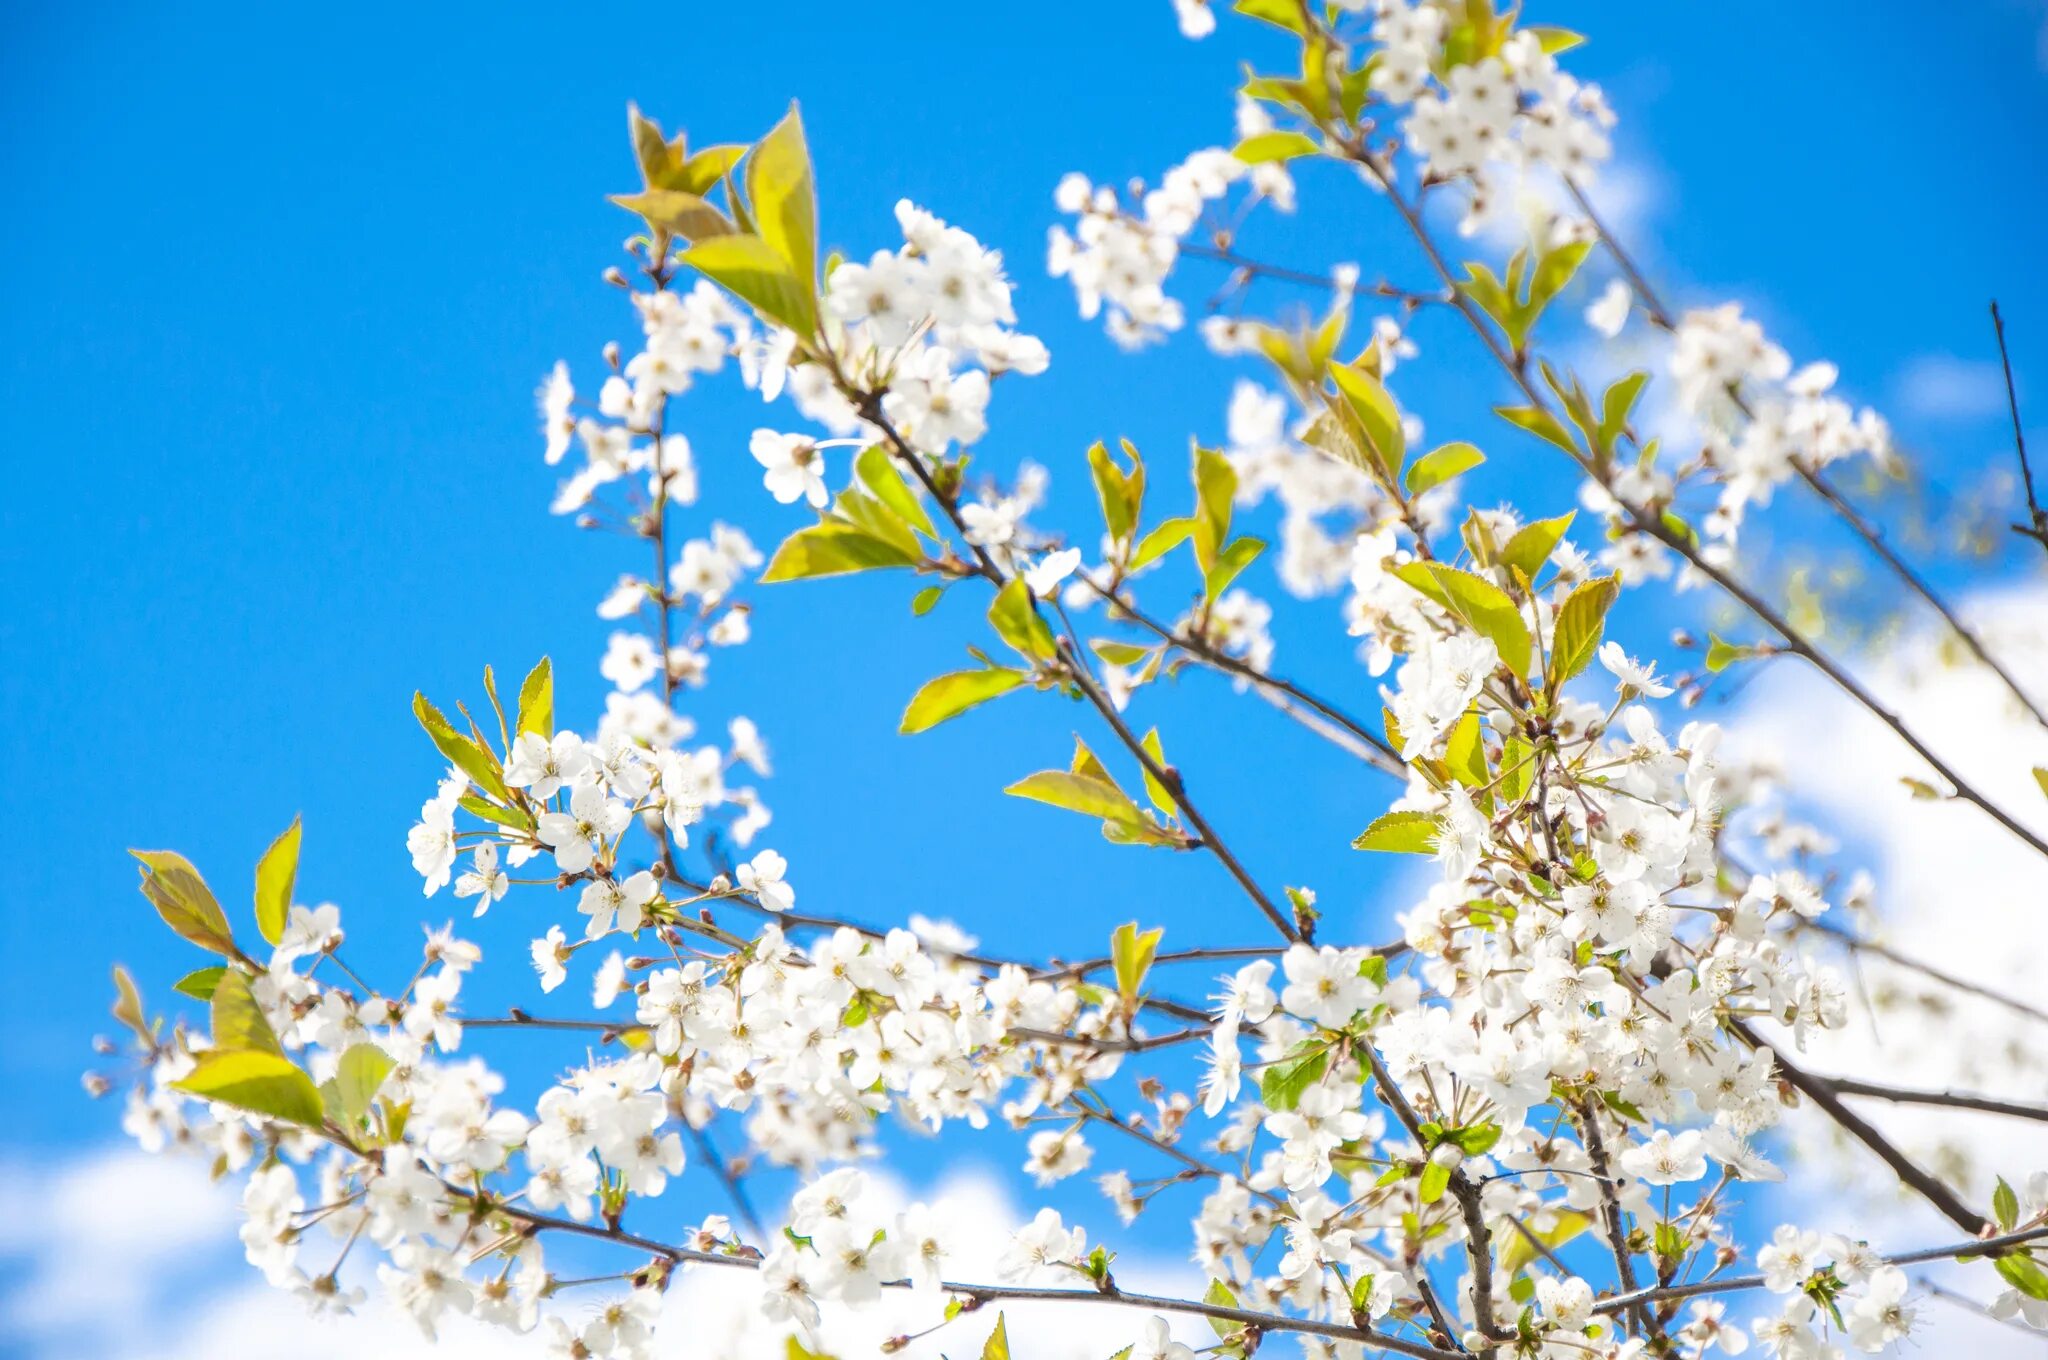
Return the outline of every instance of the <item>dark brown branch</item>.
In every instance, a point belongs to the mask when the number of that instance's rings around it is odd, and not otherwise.
[[[2017,399],[2016,390],[2001,314],[1995,300],[1990,303],[1990,310],[1998,345],[2021,476],[2029,513],[2030,527],[2014,526],[2017,531],[2035,540],[2048,550],[2048,514],[2039,503],[2029,461]]]

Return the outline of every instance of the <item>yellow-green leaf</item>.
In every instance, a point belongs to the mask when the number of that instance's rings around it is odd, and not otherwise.
[[[1023,672],[1008,668],[992,667],[942,675],[926,683],[912,699],[902,718],[899,731],[905,734],[923,732],[969,709],[1012,690],[1027,678]]]
[[[211,996],[211,1023],[213,1048],[220,1050],[254,1050],[283,1055],[283,1047],[253,993],[249,976],[238,969],[228,969],[218,981]]]
[[[1093,816],[1112,822],[1135,822],[1140,820],[1139,808],[1114,784],[1091,776],[1067,771],[1049,770],[1035,773],[1007,787],[1005,793]]]
[[[1331,364],[1329,372],[1358,422],[1378,462],[1390,475],[1403,464],[1406,450],[1405,436],[1400,415],[1390,395],[1378,377],[1363,368],[1346,364]]]
[[[1484,463],[1485,456],[1475,445],[1460,441],[1445,444],[1415,460],[1404,473],[1404,483],[1411,494],[1420,495]]]
[[[536,734],[544,740],[551,740],[554,734],[554,710],[551,662],[545,655],[525,677],[520,690],[515,735]]]
[[[1518,569],[1524,578],[1533,582],[1571,525],[1575,512],[1569,512],[1563,516],[1531,522],[1518,529],[1499,553],[1499,563]]]
[[[807,339],[816,332],[816,300],[811,286],[800,279],[782,253],[760,236],[737,233],[704,239],[693,244],[681,257],[682,261],[753,306],[763,316]]]
[[[153,1044],[153,1037],[148,1027],[141,997],[130,975],[124,967],[115,964],[112,973],[117,995],[116,1001],[111,1010],[113,1017],[136,1034],[144,1044]]]
[[[672,188],[651,188],[638,193],[609,196],[611,202],[642,217],[652,227],[686,241],[696,241],[732,233],[736,228],[723,213],[699,194]]]
[[[779,547],[759,580],[770,583],[854,573],[873,569],[916,565],[919,557],[855,524],[836,520],[824,520],[813,526],[795,532]]]
[[[933,525],[917,494],[904,479],[887,452],[881,445],[870,445],[859,454],[855,463],[856,474],[875,498],[906,523],[930,537],[937,536]]]
[[[1431,814],[1417,811],[1394,811],[1376,818],[1352,843],[1354,849],[1403,853],[1434,854],[1438,829],[1436,820]]]
[[[469,735],[457,731],[421,692],[416,692],[414,706],[416,718],[440,752],[475,784],[501,801],[509,803],[509,792],[503,781],[502,772],[495,755]]]
[[[1619,594],[1619,578],[1612,575],[1578,585],[1558,610],[1552,647],[1550,684],[1555,689],[1584,670],[1596,654],[1603,635],[1605,616]]]
[[[1494,641],[1502,662],[1517,676],[1527,675],[1532,653],[1532,643],[1526,623],[1514,601],[1498,587],[1482,577],[1433,561],[1404,564],[1395,574],[1405,582],[1420,589],[1419,580],[1424,574],[1434,584],[1437,594],[1424,590],[1483,636]]]
[[[258,927],[264,939],[274,946],[281,939],[287,921],[299,858],[302,822],[296,815],[290,826],[273,841],[259,861],[256,871],[255,910]]]
[[[751,211],[761,237],[787,265],[790,273],[809,297],[816,283],[817,211],[811,163],[799,111],[793,104],[785,118],[755,147],[747,164],[746,179]]]
[[[1234,148],[1233,155],[1244,164],[1253,165],[1286,160],[1319,153],[1318,143],[1298,131],[1281,130],[1257,134],[1243,140]]]
[[[981,1360],[1011,1360],[1011,1353],[1007,1336],[1005,1317],[1000,1311],[996,1325],[986,1341],[981,1354]]]
[[[192,1072],[172,1085],[183,1092],[293,1124],[316,1129],[321,1125],[323,1110],[320,1094],[307,1074],[281,1055],[259,1050],[214,1051],[201,1056]]]
[[[1135,922],[1127,922],[1113,932],[1111,944],[1112,961],[1119,994],[1127,1004],[1135,1002],[1144,979],[1156,955],[1158,945],[1163,936],[1163,927],[1140,932]]]
[[[339,1096],[341,1121],[353,1128],[367,1116],[378,1091],[394,1066],[393,1061],[380,1047],[368,1042],[359,1042],[349,1047],[341,1056],[337,1064],[334,1085]]]
[[[1057,653],[1055,639],[1050,629],[1034,607],[1028,585],[1021,577],[1012,577],[992,600],[988,615],[989,621],[1006,644],[1028,659],[1035,661],[1051,660]]]
[[[231,957],[237,952],[228,923],[216,899],[191,863],[173,851],[129,851],[143,866],[141,890],[163,919],[178,935],[212,952]]]

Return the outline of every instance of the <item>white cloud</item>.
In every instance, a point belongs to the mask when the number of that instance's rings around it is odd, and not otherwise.
[[[221,1360],[221,1356],[289,1357],[300,1360],[519,1360],[545,1351],[540,1335],[519,1336],[457,1316],[441,1324],[439,1343],[426,1342],[409,1318],[384,1301],[363,1250],[346,1273],[370,1295],[353,1316],[315,1318],[292,1296],[269,1287],[239,1258],[233,1184],[215,1185],[194,1161],[119,1148],[39,1171],[18,1163],[0,1170],[0,1256],[26,1260],[26,1274],[0,1303],[0,1350],[35,1360],[96,1360],[113,1353],[131,1360]],[[677,1354],[782,1359],[787,1328],[762,1316],[750,1277],[725,1267],[684,1270],[667,1292],[663,1328]],[[992,1175],[956,1170],[923,1195],[963,1247],[953,1277],[988,1282],[1008,1234],[1028,1217]],[[1139,1338],[1146,1314],[1113,1304],[1004,1304],[1013,1337],[1029,1339],[1029,1354],[1044,1360],[1096,1360]],[[942,1318],[940,1300],[892,1291],[879,1306],[859,1311],[829,1307],[816,1346],[840,1356],[874,1355],[884,1338],[930,1328]],[[1140,1252],[1119,1257],[1115,1275],[1127,1289],[1192,1297],[1202,1289],[1199,1271],[1166,1257]],[[996,1317],[992,1306],[898,1352],[911,1360],[978,1352]],[[554,1305],[571,1322],[595,1308],[609,1287],[569,1290]],[[872,1175],[872,1195],[883,1208],[901,1207],[914,1196],[894,1179]],[[1200,1319],[1176,1318],[1175,1332],[1196,1346],[1213,1339]],[[642,1260],[623,1251],[607,1259],[624,1271]],[[308,1260],[335,1249],[323,1238]]]
[[[2001,367],[1990,361],[1965,360],[1949,354],[1921,355],[1909,363],[1896,382],[1896,406],[1902,414],[1931,419],[1960,420],[1980,419],[1998,415],[2006,409],[2006,395]]]
[[[1876,878],[1883,939],[1894,948],[1948,972],[2019,997],[2037,997],[2048,960],[2048,901],[2041,858],[1968,803],[1914,801],[1899,780],[1930,774],[1889,730],[1810,671],[1786,663],[1760,676],[1728,723],[1732,746],[1768,755],[1789,774],[1803,810],[1851,843],[1841,860],[1867,865]],[[1856,1022],[1789,1055],[1811,1070],[1909,1087],[1979,1091],[2035,1102],[2048,1098],[2048,1025],[1873,959],[1852,976],[1852,998],[1861,1001],[1890,989],[1941,997],[1948,1009],[1937,1017],[1913,1007],[1857,1011]],[[2048,733],[2024,713],[1997,679],[1979,665],[1951,660],[1955,648],[1925,635],[1860,668],[1876,693],[1965,778],[2036,831],[2048,831],[2048,805],[2030,770],[2048,763]],[[1924,1206],[1891,1193],[1891,1176],[1865,1149],[1834,1136],[1818,1114],[1797,1121],[1801,1162],[1770,1209],[1807,1226],[1843,1231],[1898,1249],[1952,1240],[1957,1230]],[[2018,1183],[2048,1163],[2040,1124],[1986,1114],[1856,1099],[1856,1108],[1901,1148],[1948,1176],[1966,1158],[1965,1198],[1987,1204],[1994,1173]],[[2048,677],[2048,597],[2032,589],[1981,595],[1966,602],[1966,613],[1995,653],[2020,677]],[[1921,1315],[1953,1353],[1984,1359],[2041,1355],[2042,1339],[1973,1316],[1953,1303],[1928,1298]],[[1948,1288],[1987,1302],[1999,1289],[1986,1268],[1955,1266],[1934,1272]]]

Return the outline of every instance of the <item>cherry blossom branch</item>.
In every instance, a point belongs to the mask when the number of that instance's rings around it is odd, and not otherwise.
[[[1809,1074],[1772,1049],[1775,1067],[1781,1079],[1819,1106],[1842,1129],[1863,1144],[1896,1173],[1898,1177],[1965,1232],[1980,1233],[1990,1226],[1989,1220],[1967,1206],[1949,1186],[1908,1157],[1844,1102],[1829,1081]],[[1729,1029],[1754,1049],[1769,1048],[1742,1019],[1728,1019]]]
[[[1096,681],[1091,668],[1080,657],[1078,643],[1068,625],[1066,638],[1059,644],[1067,674],[1116,735],[1121,744],[1167,792],[1191,828],[1278,931],[1290,942],[1302,935],[1257,884],[1195,806],[1176,770],[1156,760],[1131,730]],[[921,455],[913,450],[882,409],[878,393],[866,393],[856,403],[862,417],[882,433],[898,462],[910,469],[976,556],[980,574],[1000,590],[1010,579],[981,545],[973,541],[956,500],[938,485]],[[1034,613],[1038,602],[1032,597]]]
[[[1897,736],[1953,789],[1954,796],[1973,804],[2042,856],[2048,857],[2048,844],[1958,774],[1897,715],[1756,593],[1706,558],[1686,535],[1675,530],[1659,515],[1633,504],[1617,493],[1611,477],[1575,447],[1567,454],[1614,499],[1633,529],[1655,538],[1720,587],[1784,640],[1786,649],[1802,657]],[[1376,179],[1440,277],[1455,288],[1454,278],[1417,210],[1400,190],[1392,175],[1365,146],[1341,142],[1349,159],[1365,168]],[[1461,293],[1453,304],[1501,368],[1535,409],[1564,427],[1551,404],[1529,379],[1527,361],[1510,354],[1474,304]]]
[[[2007,669],[1993,657],[1979,636],[1967,625],[1927,579],[1892,549],[1881,528],[1866,520],[1822,472],[1795,457],[1790,461],[1797,474],[1908,587],[1936,612],[1978,661],[1991,670],[2036,721],[2048,727],[2048,715]],[[1567,178],[1565,187],[1641,301],[1653,325],[1675,335],[1675,321],[1636,264],[1594,208],[1579,185]],[[2027,494],[2038,531],[2048,526],[2048,519],[2034,504],[2031,476],[2027,476]],[[1752,414],[1745,400],[1736,392],[1732,398],[1746,417]],[[2023,442],[2021,456],[2023,474],[2026,466]],[[2001,355],[2005,351],[2000,327]],[[1994,325],[1998,317],[1993,303]]]
[[[1582,1140],[1599,1187],[1607,1234],[1619,1281],[1625,1293],[1634,1293],[1637,1288],[1633,1257],[1629,1247],[1626,1218],[1613,1182],[1604,1137],[1590,1099],[1582,1099],[1577,1106]],[[1637,1304],[1630,1312],[1638,1331],[1662,1336],[1662,1328],[1653,1329],[1648,1308]]]
[[[1680,1300],[1705,1295],[1767,1287],[1764,1275],[1747,1275],[1697,1281],[1692,1283],[1648,1288],[1628,1293],[1612,1295],[1596,1301],[1593,1312],[1610,1314],[1648,1303]],[[1898,1266],[1978,1256],[1995,1256],[2011,1248],[2048,1238],[2048,1224],[1990,1237],[1905,1252],[1878,1258],[1887,1264]]]
[[[1356,1342],[1420,1360],[1459,1360],[1459,1352],[1447,1351],[1373,1329],[1180,1298],[1129,1292],[1106,1280],[1100,1288],[1033,1287],[942,1280],[939,1290],[969,1300],[973,1308],[1005,1301],[1108,1304],[1209,1318],[1264,1332],[1286,1331]],[[759,1258],[683,1248],[595,1222],[581,1222],[491,1201],[487,1210],[529,1225],[536,1230],[553,1230],[633,1248],[678,1264],[698,1264],[759,1270]],[[472,1193],[450,1186],[452,1196],[471,1201],[475,1211],[483,1208]],[[884,1288],[907,1289],[915,1287],[911,1280],[884,1281]]]

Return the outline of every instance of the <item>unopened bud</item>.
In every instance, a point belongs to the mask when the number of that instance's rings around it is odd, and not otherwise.
[[[1430,1162],[1450,1170],[1458,1169],[1464,1159],[1464,1150],[1454,1143],[1446,1142],[1439,1144],[1430,1154]]]
[[[605,363],[610,367],[616,370],[620,366],[621,352],[618,342],[614,341],[608,341],[603,348],[602,355]]]
[[[909,1343],[909,1338],[905,1335],[896,1335],[885,1339],[880,1345],[880,1350],[885,1354],[892,1354],[905,1348]]]
[[[616,265],[608,267],[604,272],[603,277],[604,282],[619,287],[629,287],[628,283],[622,271]]]

